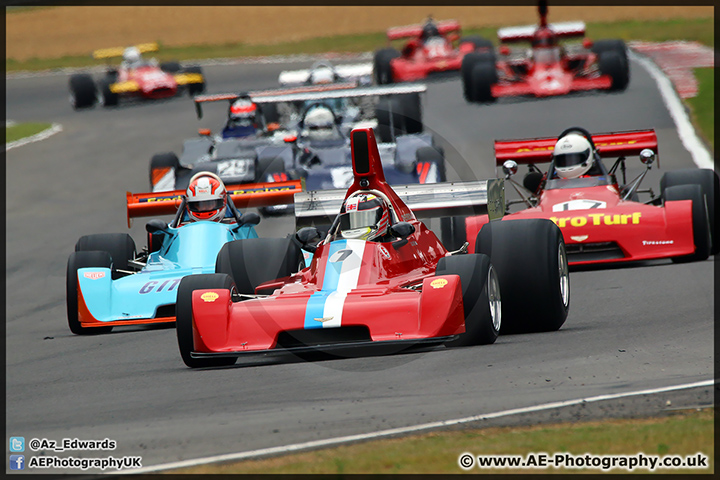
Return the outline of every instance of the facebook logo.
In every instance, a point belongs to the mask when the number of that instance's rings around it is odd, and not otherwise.
[[[24,470],[24,463],[25,465],[24,455],[10,455],[10,465],[9,465],[11,470]]]
[[[24,452],[25,446],[25,441],[24,437],[10,437],[10,445],[9,447],[11,452]]]

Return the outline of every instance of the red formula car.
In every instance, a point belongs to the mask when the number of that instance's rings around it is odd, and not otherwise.
[[[466,54],[477,51],[491,51],[493,46],[490,41],[477,36],[460,39],[460,24],[455,20],[435,22],[430,18],[422,25],[414,25],[392,28],[387,31],[387,37],[389,41],[406,38],[410,39],[400,52],[392,47],[379,50],[375,53],[373,68],[376,83],[381,84],[421,80],[433,73],[456,71],[460,70],[461,64]],[[456,48],[453,43],[459,40],[459,44]]]
[[[587,175],[572,179],[558,178],[559,139],[549,138],[495,141],[496,165],[502,165],[508,179],[523,199],[512,203],[526,203],[527,209],[504,216],[504,220],[520,218],[549,218],[561,228],[566,244],[570,265],[596,264],[670,258],[674,261],[704,260],[718,251],[718,228],[715,217],[719,177],[710,169],[691,169],[666,172],[661,179],[659,197],[650,190],[638,190],[639,185],[654,161],[657,150],[657,139],[654,130],[622,132],[592,135],[579,127],[572,127],[561,134],[560,140],[570,134],[583,136],[589,140],[593,159]],[[470,242],[469,251],[474,251],[476,234],[489,220],[485,214],[471,217],[454,219],[454,242]],[[625,182],[625,160],[628,155],[638,155],[647,168],[630,183]],[[529,164],[529,170],[522,187],[510,178],[517,170],[517,163]],[[534,164],[551,162],[547,172],[543,175]],[[601,158],[618,158],[609,170],[603,164]],[[650,194],[650,201],[641,203],[637,194]],[[622,172],[624,186],[617,181],[618,169]]]
[[[157,44],[151,43],[124,48],[112,48],[93,51],[93,58],[97,59],[123,57],[120,67],[109,67],[104,77],[95,82],[90,74],[73,74],[69,81],[71,106],[76,109],[91,107],[99,100],[104,106],[116,106],[121,99],[141,99],[152,100],[173,97],[186,90],[192,96],[205,91],[205,79],[199,66],[182,67],[176,62],[168,62],[160,64],[154,59],[147,61],[140,54],[157,50]]]
[[[620,91],[625,89],[629,82],[629,66],[626,48],[623,40],[600,40],[594,43],[586,38],[581,44],[561,44],[560,40],[585,36],[585,24],[581,22],[547,24],[547,6],[545,2],[540,2],[540,22],[538,26],[509,27],[498,30],[498,38],[502,43],[497,54],[492,51],[468,55],[463,59],[462,68],[463,91],[467,102],[491,102],[500,97],[527,96],[541,97],[561,95],[579,91],[598,90]],[[529,42],[532,48],[510,49],[507,43]]]
[[[400,195],[386,182],[373,131],[367,127],[351,132],[354,182],[340,200],[339,214],[329,229],[320,233],[316,227],[305,227],[289,238],[242,240],[228,243],[218,255],[215,269],[223,274],[186,276],[179,286],[177,310],[177,333],[179,348],[185,364],[194,367],[230,364],[244,354],[375,345],[396,346],[447,343],[468,345],[494,343],[499,330],[542,331],[558,330],[565,320],[569,305],[569,280],[564,245],[559,229],[549,220],[492,221],[480,233],[480,253],[448,252],[432,231],[419,221]],[[502,187],[494,193],[493,181],[458,184],[412,185],[407,188],[419,192],[415,201],[426,212],[442,212],[460,205],[473,208],[492,207],[502,196]],[[296,213],[314,211],[322,218],[337,191],[317,191],[296,199]],[[310,266],[296,273],[300,247],[314,254]]]

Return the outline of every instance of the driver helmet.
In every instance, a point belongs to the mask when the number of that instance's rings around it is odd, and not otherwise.
[[[327,106],[319,105],[312,108],[307,112],[303,123],[305,134],[309,140],[327,140],[335,137],[335,118],[331,110]]]
[[[357,239],[371,241],[378,239],[387,233],[389,226],[389,208],[385,200],[373,194],[367,193],[362,193],[346,199],[343,212],[340,216],[339,226],[341,236],[346,239]]]
[[[310,83],[314,85],[321,84],[327,84],[335,82],[335,73],[332,68],[328,66],[323,65],[316,68],[311,72],[310,77]]]
[[[440,36],[440,32],[434,20],[430,17],[425,23],[422,28],[421,36],[421,40],[425,41],[433,37]]]
[[[215,174],[208,172],[199,172],[191,178],[189,185],[186,192],[187,202],[187,212],[191,221],[207,220],[219,222],[224,218],[227,206],[226,189],[221,179]]]
[[[571,133],[559,139],[554,147],[553,156],[555,169],[560,177],[566,179],[572,179],[580,177],[589,171],[593,163],[593,151],[590,142],[583,136],[579,134]]]
[[[257,113],[257,106],[252,101],[242,98],[233,102],[230,108],[229,117],[232,122],[238,125],[245,125],[254,124]]]
[[[128,47],[124,50],[123,55],[123,60],[129,65],[135,65],[141,61],[141,54],[139,48],[132,46],[134,47]]]

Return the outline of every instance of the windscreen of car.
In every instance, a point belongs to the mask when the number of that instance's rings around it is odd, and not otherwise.
[[[609,177],[603,175],[601,176],[591,176],[572,179],[551,179],[546,182],[545,190],[557,189],[578,188],[590,187],[608,185],[612,185],[613,183]]]

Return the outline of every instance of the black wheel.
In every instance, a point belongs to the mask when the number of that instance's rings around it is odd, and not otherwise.
[[[452,217],[444,217],[440,219],[441,227],[441,235],[442,243],[448,251],[455,251],[461,248],[467,240],[466,225],[465,221],[466,217],[458,216]]]
[[[201,93],[205,91],[206,87],[203,75],[203,82],[199,83],[188,84],[188,90],[190,97]],[[202,71],[201,67],[197,66],[192,66],[184,69],[184,73],[193,73],[202,75]]]
[[[391,65],[391,60],[401,56],[399,51],[393,48],[387,48],[376,51],[374,57],[374,64],[373,64],[375,80],[377,84],[388,84],[394,82]]]
[[[612,81],[610,89],[612,91],[619,91],[624,90],[627,86],[627,64],[622,58],[620,54],[615,51],[603,51],[598,56],[598,61],[600,72],[611,77]]]
[[[95,234],[83,236],[76,242],[75,249],[76,252],[87,251],[103,251],[108,253],[112,259],[113,269],[113,277],[116,278],[124,274],[115,271],[120,270],[131,270],[128,262],[135,257],[136,249],[135,242],[129,234],[113,233],[108,234]]]
[[[401,112],[404,117],[405,127],[405,133],[412,134],[422,133],[423,131],[422,113],[420,95],[419,93],[414,93],[410,94],[400,95],[397,98],[400,105]]]
[[[205,274],[203,275],[190,275],[183,278],[178,288],[176,308],[176,330],[179,349],[183,361],[188,367],[193,368],[211,367],[232,365],[236,362],[236,357],[202,358],[191,358],[191,353],[194,349],[192,303],[192,294],[194,290],[207,289],[227,289],[232,291],[234,287],[233,280],[226,274]]]
[[[715,218],[716,212],[720,211],[720,182],[717,175],[713,170],[707,169],[684,169],[665,173],[660,180],[661,197],[666,188],[679,185],[692,184],[700,185],[706,201],[707,211],[710,222],[711,242],[711,254],[714,255],[720,251],[720,225]]]
[[[170,169],[176,172],[180,165],[179,160],[175,153],[171,152],[154,154],[151,158],[149,171],[150,185],[151,191],[156,191],[156,187],[163,190],[175,190],[175,183],[173,179],[172,185],[165,185],[162,181]]]
[[[101,85],[101,89],[103,104],[104,107],[109,107],[118,105],[119,97],[118,93],[113,93],[110,89],[111,84],[113,84],[114,80],[107,78],[103,80]]]
[[[630,78],[630,74],[628,54],[626,45],[624,41],[619,39],[607,39],[605,40],[599,40],[595,42],[591,48],[592,51],[598,55],[604,51],[614,51],[618,53],[623,60],[624,66],[625,77],[624,81],[626,86],[629,82]]]
[[[497,73],[495,64],[487,61],[479,61],[473,66],[471,74],[471,83],[470,87],[472,90],[471,97],[477,102],[492,102],[496,99],[492,96],[491,86],[497,82]]]
[[[160,64],[160,69],[165,72],[173,74],[180,72],[181,68],[180,62],[172,61],[170,62],[164,62]]]
[[[79,335],[87,335],[107,333],[112,330],[112,326],[104,327],[93,327],[83,328],[79,320],[78,309],[78,287],[77,270],[81,268],[93,267],[110,268],[112,261],[108,252],[104,251],[81,251],[74,252],[69,256],[66,273],[66,301],[68,325],[72,333]]]
[[[218,254],[216,262],[216,272],[228,274],[232,277],[239,293],[248,294],[254,294],[257,286],[264,282],[289,276],[297,272],[303,257],[299,246],[292,241],[292,237],[285,238],[258,238],[238,240],[226,243]]]
[[[266,104],[262,104],[260,108],[266,123],[280,123],[280,116],[278,112],[278,105],[275,103],[270,103]]]
[[[494,51],[492,50],[485,52],[474,52],[466,54],[463,58],[461,65],[461,76],[464,98],[469,102],[473,102],[478,101],[473,97],[472,80],[472,75],[473,67],[478,63],[483,61],[492,63],[494,65],[496,62]]]
[[[551,220],[541,219],[512,220],[493,221],[483,226],[476,239],[476,252],[489,255],[498,275],[503,302],[502,315],[503,325],[501,333],[547,331],[558,330],[564,323],[568,313],[570,297],[568,265],[564,241],[559,228]]]
[[[695,251],[693,254],[681,257],[672,258],[672,262],[681,263],[695,261],[701,261],[707,259],[711,252],[711,244],[710,225],[706,203],[706,198],[703,194],[702,188],[698,185],[678,185],[668,187],[662,192],[663,202],[678,200],[692,200],[692,213],[693,239],[695,247]]]
[[[500,288],[497,275],[488,256],[481,254],[467,254],[440,258],[434,275],[458,274],[461,282],[466,331],[456,340],[448,343],[448,346],[463,346],[487,344],[494,343],[501,327],[501,307]]]
[[[443,152],[435,147],[427,146],[418,148],[416,152],[416,173],[418,174],[420,183],[434,183],[446,181],[446,176],[445,161]],[[432,172],[433,163],[437,171],[437,175],[434,179],[428,175]],[[424,164],[430,164],[426,167]]]
[[[477,36],[469,36],[461,39],[459,44],[467,43],[471,43],[476,50],[481,49],[489,49],[491,52],[494,48],[493,42],[483,37]]]
[[[91,107],[95,104],[97,96],[97,92],[95,84],[91,76],[87,74],[75,74],[70,77],[69,86],[71,93],[71,104],[74,109],[79,109]]]
[[[382,99],[377,103],[375,112],[377,121],[376,133],[380,142],[392,142],[396,136],[406,133],[405,118],[403,112],[401,103],[395,98],[388,99]]]

